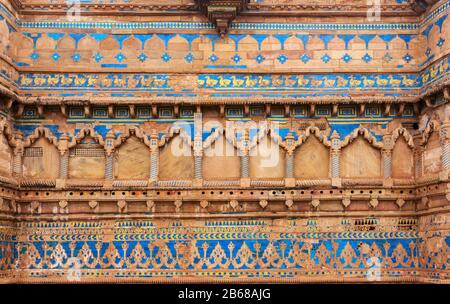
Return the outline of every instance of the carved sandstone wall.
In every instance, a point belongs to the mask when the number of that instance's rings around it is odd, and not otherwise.
[[[0,283],[33,282],[367,282],[450,282],[448,221],[450,157],[449,18],[450,2],[441,0],[420,9],[415,1],[383,1],[381,21],[366,23],[366,2],[318,1],[262,1],[250,3],[231,24],[223,38],[197,9],[194,1],[127,1],[121,13],[107,0],[99,8],[94,1],[83,1],[80,19],[65,23],[68,6],[53,6],[32,0],[0,2]]]

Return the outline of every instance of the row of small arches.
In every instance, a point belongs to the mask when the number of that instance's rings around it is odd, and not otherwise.
[[[359,136],[341,151],[341,176],[349,178],[353,177],[382,178],[382,165],[381,150],[374,148],[363,136]],[[137,138],[132,136],[120,147],[115,152],[113,166],[114,178],[121,179],[148,179],[151,171],[151,153],[149,148]],[[330,148],[325,146],[313,135],[307,139],[294,153],[294,177],[303,179],[330,178]],[[96,153],[105,150],[92,138],[87,138],[84,142],[71,149],[69,160],[69,178],[80,179],[103,179],[105,175],[106,157],[101,153]],[[60,153],[57,148],[46,139],[41,137],[32,144],[28,149],[41,148],[40,157],[26,152],[23,160],[24,176],[31,178],[57,178],[59,174]],[[172,156],[172,144],[179,145],[178,141],[171,141],[160,150],[159,157],[159,168],[158,177],[162,180],[188,180],[194,178],[194,156]],[[239,179],[241,175],[241,158],[237,153],[232,156],[218,156],[205,153],[202,159],[202,177],[207,180],[232,180]],[[286,152],[282,149],[277,149],[276,161],[266,168],[263,163],[268,161],[266,155],[257,152],[249,157],[249,177],[256,179],[277,179],[286,177]],[[393,176],[399,178],[411,178],[413,171],[413,151],[402,136],[394,146],[392,160],[395,165],[393,169]],[[223,136],[216,141],[224,146],[231,145]],[[7,151],[3,147],[2,152],[2,158],[8,158]],[[88,149],[82,153],[77,154],[75,149]],[[12,156],[8,156],[11,165]],[[1,171],[10,170],[11,166]],[[267,141],[271,140],[267,135]]]

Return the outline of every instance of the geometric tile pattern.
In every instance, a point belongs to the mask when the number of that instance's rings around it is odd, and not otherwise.
[[[275,229],[263,220],[237,221],[211,221],[191,227],[169,226],[161,227],[151,221],[142,221],[37,223],[23,224],[19,234],[9,239],[2,228],[0,247],[0,271],[6,271],[15,265],[14,269],[28,270],[26,277],[30,279],[52,279],[64,281],[110,277],[115,280],[138,279],[148,280],[172,279],[181,275],[189,275],[195,280],[200,280],[205,276],[221,279],[257,279],[269,281],[286,280],[309,276],[333,281],[333,274],[345,278],[368,280],[376,263],[383,280],[394,280],[400,276],[414,276],[418,265],[417,245],[419,240],[415,227],[400,231],[372,228],[370,232],[362,227],[349,226],[345,223],[330,227],[324,226],[319,222],[299,220],[286,223]],[[441,254],[449,252],[447,247]]]

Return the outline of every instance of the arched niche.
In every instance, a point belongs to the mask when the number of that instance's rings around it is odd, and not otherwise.
[[[414,159],[412,150],[403,136],[400,136],[397,140],[394,146],[392,154],[392,178],[412,178],[414,173]]]
[[[118,50],[119,48],[119,44],[116,39],[115,39],[111,36],[109,36],[102,40],[99,45],[99,49],[103,51],[111,51]]]
[[[23,173],[24,177],[28,178],[37,179],[54,179],[58,178],[59,172],[59,163],[60,155],[58,149],[44,137],[40,137],[30,146],[24,149],[23,164]]]
[[[143,143],[140,139],[134,136],[131,136],[115,151],[114,173],[115,179],[139,179],[141,180],[148,179],[150,175],[150,157],[151,153],[149,147]]]
[[[165,46],[163,41],[155,35],[154,36],[147,40],[145,44],[144,48],[146,51],[150,51],[150,54],[154,53],[159,52],[165,49]]]
[[[189,144],[184,141],[181,136],[177,135],[166,144],[160,149],[159,177],[160,180],[188,180],[194,178],[194,158],[193,153]]]
[[[203,151],[203,178],[206,180],[231,180],[240,178],[240,157],[236,148],[222,135],[218,139]]]
[[[105,152],[102,146],[97,143],[94,138],[88,136],[82,140],[82,142],[78,144],[74,147],[70,149],[69,158],[69,178],[78,179],[103,179],[105,171]]]
[[[294,174],[295,178],[304,179],[326,178],[329,177],[329,158],[330,153],[328,148],[319,141],[316,136],[309,136],[306,140],[300,147],[295,150],[294,155]]]
[[[342,149],[341,154],[341,176],[345,178],[379,178],[382,176],[381,165],[381,154],[380,150],[374,147],[365,139],[361,136],[358,136],[347,146]]]
[[[183,38],[179,36],[176,36],[174,37],[168,41],[168,49],[174,50],[173,49],[178,50],[176,51],[182,53],[186,52],[186,53],[190,51],[188,42]]]
[[[76,48],[75,41],[73,38],[67,35],[63,37],[58,41],[58,49],[61,50],[73,50]]]
[[[86,35],[79,40],[78,45],[78,50],[83,50],[88,51],[97,50],[98,45],[95,39],[92,37],[88,35]]]
[[[442,164],[441,162],[442,148],[440,144],[439,136],[438,132],[434,131],[429,137],[424,149],[423,158],[423,170],[424,174],[433,174],[439,172],[441,169]]]
[[[36,49],[40,51],[44,50],[48,51],[52,51],[55,50],[56,44],[57,44],[54,39],[51,38],[46,35],[44,35],[39,39],[37,40],[36,45]]]
[[[126,52],[130,53],[134,53],[140,50],[141,48],[141,43],[139,40],[132,36],[130,36],[130,37],[123,41],[123,50]]]
[[[282,148],[274,141],[269,137],[269,136],[265,136],[259,140],[258,144],[250,150],[249,165],[250,177],[254,179],[279,179],[285,177],[285,158],[286,153],[284,149]]]
[[[4,134],[0,134],[0,176],[6,177],[10,177],[12,172],[12,151],[11,147],[10,147],[7,139]]]
[[[244,47],[248,49],[254,50],[258,50],[258,44],[257,40],[253,37],[249,35],[247,36],[246,36],[239,41],[239,45],[240,47]]]

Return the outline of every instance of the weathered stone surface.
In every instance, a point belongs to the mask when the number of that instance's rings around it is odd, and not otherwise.
[[[403,137],[400,137],[395,144],[392,155],[392,177],[397,178],[412,178],[414,173],[414,167],[413,152]]]
[[[31,150],[28,157],[26,151],[23,160],[23,173],[26,178],[41,179],[56,179],[59,175],[59,167],[60,155],[58,149],[53,144],[49,143],[47,139],[43,138],[39,138],[35,143],[30,146]],[[42,148],[42,155],[40,158],[36,155]],[[32,149],[38,149],[37,151]]]
[[[426,146],[423,159],[424,173],[427,174],[431,174],[439,172],[441,168],[441,161],[442,149],[439,141],[439,137],[437,133],[433,132],[430,137]]]
[[[144,144],[138,139],[135,137],[130,137],[120,148],[116,153],[116,158],[115,177],[119,179],[148,179],[150,174],[150,151],[149,147]]]
[[[363,138],[359,135],[355,140],[342,150],[341,163],[342,167],[342,177],[378,178],[381,178],[381,152],[377,149],[373,147]]]
[[[329,167],[330,153],[329,149],[322,144],[315,136],[310,136],[295,152],[294,162],[295,164],[295,172],[294,174],[296,178],[303,178],[310,179],[325,178],[329,177]]]
[[[277,143],[273,141],[270,137],[266,136],[261,139],[261,140],[258,146],[250,150],[250,159],[249,163],[250,171],[250,177],[258,179],[259,178],[263,179],[266,178],[270,179],[273,178],[283,178],[285,175],[285,151],[279,147]]]
[[[230,143],[222,136],[212,144],[210,148],[205,149],[203,161],[203,178],[206,180],[238,180],[240,177],[240,158],[237,151],[234,146]]]
[[[188,144],[184,143],[180,137],[176,137],[171,141],[161,150],[160,155],[160,171],[159,178],[162,180],[188,180],[194,178],[194,159],[192,151]]]

